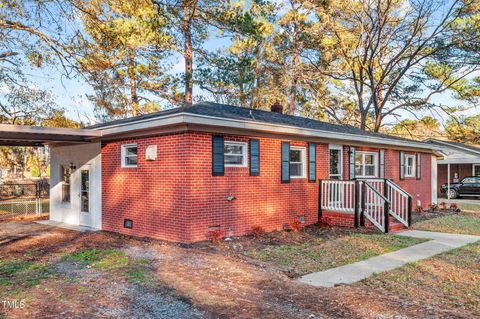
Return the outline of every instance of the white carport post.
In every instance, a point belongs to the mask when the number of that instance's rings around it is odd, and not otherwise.
[[[447,199],[450,199],[450,163],[448,163],[447,166],[447,176],[448,174],[447,179]]]

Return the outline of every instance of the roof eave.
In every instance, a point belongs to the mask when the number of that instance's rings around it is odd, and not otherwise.
[[[110,137],[113,135],[119,135],[131,131],[143,130],[161,126],[187,124],[198,125],[233,128],[237,129],[255,131],[283,134],[292,135],[321,137],[332,140],[368,143],[379,145],[386,145],[423,150],[434,153],[437,156],[444,157],[443,153],[426,143],[393,139],[348,133],[335,132],[284,125],[262,122],[232,119],[223,118],[182,112],[157,118],[141,120],[133,123],[120,123],[98,129],[102,131],[103,137]]]

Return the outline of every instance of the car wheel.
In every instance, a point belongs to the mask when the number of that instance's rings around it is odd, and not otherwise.
[[[454,189],[449,189],[448,192],[448,197],[451,199],[456,199],[458,196],[458,194],[456,190]]]

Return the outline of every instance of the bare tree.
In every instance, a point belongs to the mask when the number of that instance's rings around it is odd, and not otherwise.
[[[385,118],[389,116],[398,116],[399,111],[415,112],[430,107],[439,107],[446,111],[452,110],[432,102],[432,96],[450,90],[454,91],[462,98],[473,97],[467,93],[472,88],[468,78],[478,70],[479,63],[472,63],[474,56],[464,54],[458,48],[468,42],[478,40],[478,34],[474,32],[466,36],[463,32],[461,38],[454,26],[456,21],[467,14],[468,2],[457,0],[447,2],[432,0],[338,0],[325,7],[323,1],[314,8],[324,22],[320,24],[316,36],[321,37],[323,45],[321,51],[328,52],[321,61],[311,61],[312,67],[324,76],[328,77],[333,91],[353,97],[360,119],[360,128],[380,131]]]

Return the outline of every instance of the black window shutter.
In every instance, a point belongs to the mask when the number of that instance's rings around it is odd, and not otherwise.
[[[316,180],[316,144],[312,143],[309,143],[308,148],[309,152],[308,153],[309,164],[308,165],[308,178],[309,182],[315,182]]]
[[[223,176],[224,174],[224,137],[219,135],[213,135],[212,138],[212,175],[215,176]]]
[[[416,179],[419,180],[421,179],[421,153],[417,153],[416,156]]]
[[[288,142],[282,142],[281,147],[281,182],[284,183],[289,183],[290,181],[290,143]]]
[[[355,147],[350,147],[349,156],[350,154],[349,163],[349,176],[352,181],[355,177]]]
[[[400,162],[399,169],[399,174],[400,180],[404,180],[405,178],[405,155],[403,151],[400,151],[399,154],[399,164]]]
[[[379,174],[380,178],[385,178],[385,151],[384,149],[380,149],[379,154],[380,159],[379,162]]]
[[[255,139],[250,139],[249,148],[250,148],[249,152],[250,156],[250,175],[253,176],[259,176],[260,174],[260,148],[259,144],[260,144],[259,140]]]

